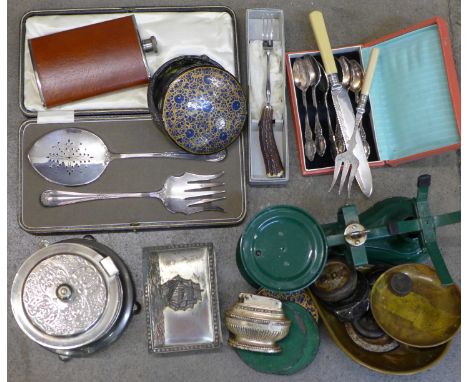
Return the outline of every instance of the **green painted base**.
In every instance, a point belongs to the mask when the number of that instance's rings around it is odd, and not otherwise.
[[[287,337],[277,343],[281,349],[281,353],[273,354],[259,353],[235,349],[242,360],[249,366],[257,371],[270,374],[287,375],[295,374],[310,364],[316,356],[319,346],[319,331],[316,323],[308,311],[296,303],[288,302],[284,302],[283,305],[286,316],[291,322],[290,330]]]
[[[373,264],[378,263],[386,263],[395,265],[409,262],[414,263],[422,262],[428,259],[428,254],[426,249],[421,244],[419,233],[396,235],[376,240],[368,240],[365,246],[369,263]],[[359,215],[359,222],[367,229],[369,229],[386,226],[390,223],[400,221],[417,218],[414,205],[414,200],[406,197],[392,197],[376,203],[370,208]],[[322,225],[327,236],[340,232],[344,232],[345,227],[335,223]],[[336,247],[338,252],[344,253],[345,246]]]
[[[291,292],[301,290],[305,288],[315,281],[322,271],[326,261],[327,245],[324,233],[319,223],[305,211],[294,206],[278,205],[266,209],[260,212],[250,221],[240,239],[237,254],[237,264],[241,273],[248,282],[276,292]]]
[[[256,284],[249,276],[246,272],[242,263],[242,261],[240,251],[240,247],[242,235],[238,242],[236,252],[236,263],[239,271],[243,278],[252,286],[257,289],[260,288],[260,285]]]

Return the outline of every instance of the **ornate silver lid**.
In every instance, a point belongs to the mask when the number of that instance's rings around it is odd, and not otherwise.
[[[122,305],[122,287],[118,270],[110,257],[104,257],[92,249],[84,245],[72,243],[57,243],[44,248],[36,252],[23,263],[14,279],[11,294],[12,311],[21,329],[34,341],[46,347],[54,349],[71,349],[78,348],[96,341],[111,328],[118,316]]]

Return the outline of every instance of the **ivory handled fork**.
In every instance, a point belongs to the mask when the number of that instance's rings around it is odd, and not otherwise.
[[[356,132],[359,128],[360,123],[364,114],[369,92],[372,82],[376,66],[379,53],[379,48],[372,48],[367,68],[365,73],[359,101],[356,111],[356,115],[354,128],[352,136],[348,144],[347,151],[337,156],[335,160],[335,166],[332,184],[329,191],[333,188],[339,176],[340,172],[342,173],[340,182],[339,193],[340,194],[345,182],[347,176],[349,171],[348,187],[347,185],[348,195],[348,199],[350,196],[352,183],[353,183],[358,167],[361,165],[361,161],[367,161],[366,157],[360,160],[352,153],[356,145]]]

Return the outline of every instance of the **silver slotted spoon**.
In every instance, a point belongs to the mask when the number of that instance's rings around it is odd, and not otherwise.
[[[35,142],[28,154],[28,158],[33,168],[44,178],[50,182],[66,186],[77,186],[89,184],[100,177],[110,162],[115,159],[144,158],[165,158],[199,160],[215,162],[223,160],[226,156],[226,150],[210,155],[203,155],[193,154],[181,151],[170,152],[121,154],[110,152],[101,138],[88,130],[76,128],[67,128],[53,131],[44,135]]]
[[[225,190],[213,190],[212,188],[225,186],[223,182],[217,182],[213,181],[223,176],[223,172],[217,174],[207,175],[200,175],[187,172],[180,176],[171,176],[167,178],[163,186],[160,190],[152,192],[105,193],[86,193],[56,190],[46,190],[41,195],[41,203],[46,207],[55,207],[84,202],[113,199],[130,198],[154,198],[159,199],[168,210],[173,213],[178,213],[191,214],[204,211],[217,211],[224,212],[223,208],[213,205],[213,202],[225,199]]]

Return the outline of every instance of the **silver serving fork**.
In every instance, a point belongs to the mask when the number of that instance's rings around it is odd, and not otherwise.
[[[369,92],[371,85],[379,53],[379,48],[373,48],[371,52],[367,69],[365,74],[360,97],[356,110],[355,122],[353,132],[351,138],[347,144],[347,151],[344,152],[336,156],[334,172],[332,183],[329,192],[333,188],[342,168],[342,175],[339,190],[339,194],[340,194],[349,171],[349,177],[347,189],[348,191],[348,198],[350,197],[351,187],[360,163],[359,159],[353,154],[353,152],[357,144],[356,134],[359,130],[360,125],[364,114]],[[364,157],[363,162],[368,166],[366,157]]]
[[[223,176],[224,172],[210,175],[200,175],[187,172],[180,176],[171,176],[167,178],[163,186],[160,190],[153,192],[111,193],[85,193],[55,190],[46,190],[41,195],[41,203],[46,207],[54,207],[90,201],[101,200],[127,198],[158,198],[168,210],[173,213],[178,213],[191,214],[204,211],[217,211],[224,212],[223,208],[213,205],[213,202],[225,199],[225,190],[214,190],[211,188],[222,187],[226,183],[213,181]]]
[[[356,133],[358,129],[355,125],[350,141],[348,143],[347,151],[337,155],[335,159],[335,165],[333,178],[329,193],[334,186],[342,168],[342,174],[338,193],[340,194],[343,187],[349,171],[350,171],[347,189],[348,191],[348,198],[350,197],[351,187],[353,182],[359,165],[359,161],[357,157],[352,153],[356,145]]]

